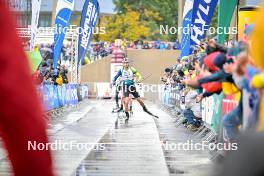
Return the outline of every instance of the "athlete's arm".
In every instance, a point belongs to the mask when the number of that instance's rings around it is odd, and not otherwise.
[[[122,70],[120,69],[117,73],[113,79],[113,83],[115,83],[118,78],[122,75]]]
[[[143,80],[143,79],[142,75],[137,71],[138,70],[133,67],[131,67],[131,69],[133,73],[137,79],[138,82],[142,82]]]

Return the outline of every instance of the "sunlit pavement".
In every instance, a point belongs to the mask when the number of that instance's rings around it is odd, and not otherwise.
[[[60,176],[75,175],[81,176],[88,175],[100,175],[104,176],[111,175],[129,175],[133,176],[146,175],[191,175],[196,176],[198,175],[205,176],[211,166],[207,152],[195,151],[164,151],[162,147],[161,143],[166,141],[175,142],[185,142],[189,139],[190,133],[187,129],[180,127],[176,127],[171,117],[157,106],[151,103],[147,103],[150,110],[154,113],[160,116],[160,120],[155,120],[150,116],[142,111],[141,107],[135,102],[134,105],[134,114],[126,125],[121,119],[116,124],[117,116],[111,112],[115,102],[108,100],[91,100],[81,106],[77,111],[69,112],[65,117],[53,120],[48,131],[51,143],[57,140],[63,143],[69,143],[73,141],[77,143],[90,143],[90,148],[86,149],[58,150],[53,152],[55,174]],[[5,154],[0,149],[0,175],[10,175],[8,162],[5,158]],[[104,144],[104,150],[94,150],[92,146],[98,143]]]

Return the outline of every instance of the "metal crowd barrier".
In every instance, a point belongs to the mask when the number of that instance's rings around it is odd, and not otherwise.
[[[199,127],[197,131],[190,136],[193,139],[199,139],[205,142],[209,143],[216,140],[221,137],[222,130],[223,126],[221,124],[223,116],[233,110],[237,106],[237,101],[229,97],[223,98],[222,94],[218,95],[214,95],[210,97],[204,98],[201,104],[202,112],[202,119],[205,123],[200,127]],[[163,89],[161,89],[159,99],[161,107],[167,112],[175,119],[174,121],[177,127],[181,125],[184,120],[185,119],[181,113],[185,108],[183,90],[180,91],[174,88],[163,86]]]
[[[88,95],[89,89],[87,84],[65,84],[61,86],[49,85],[42,85],[38,87],[38,92],[41,98],[42,103],[44,106],[45,115],[47,119],[56,118],[60,118],[70,111],[77,110],[80,105],[80,104],[84,102],[88,99]]]

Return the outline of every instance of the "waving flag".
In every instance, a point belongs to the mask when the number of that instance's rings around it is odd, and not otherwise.
[[[32,12],[31,29],[31,35],[30,50],[33,51],[35,44],[36,37],[38,25],[39,15],[41,4],[41,0],[32,0]]]
[[[94,29],[97,21],[99,17],[100,9],[99,4],[97,0],[86,0],[82,11],[82,15],[80,25],[79,43],[78,58],[78,63],[84,59],[91,40]]]
[[[65,32],[67,28],[71,17],[72,11],[74,7],[74,0],[59,0],[57,4],[55,22],[55,26],[54,45],[54,57],[53,68],[56,68],[59,58],[60,54],[61,54],[61,50],[65,36]]]
[[[192,16],[194,0],[186,0],[184,8],[183,17],[182,28],[182,32],[181,49],[181,58],[190,54],[190,29],[192,21]]]
[[[193,27],[191,35],[191,46],[200,44],[200,41],[205,38],[206,32],[209,28],[210,23],[214,13],[216,7],[218,2],[218,0],[195,0],[194,3],[193,7],[192,20],[192,27]]]
[[[235,9],[237,5],[237,1],[223,0],[218,0],[220,1],[219,6],[218,23],[218,27],[225,28],[229,27],[230,25],[231,20]],[[222,44],[224,44],[226,36],[225,32],[220,34],[218,34],[218,42]]]

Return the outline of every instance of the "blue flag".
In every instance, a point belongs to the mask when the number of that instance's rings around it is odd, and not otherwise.
[[[190,44],[191,28],[192,20],[193,6],[194,0],[186,0],[184,8],[183,16],[182,29],[181,49],[181,58],[185,56],[191,55],[190,54]]]
[[[55,26],[54,45],[54,53],[53,68],[56,68],[61,52],[61,50],[67,29],[71,16],[73,8],[74,8],[74,0],[59,0],[57,4],[55,22]]]
[[[214,13],[216,7],[218,2],[218,0],[195,0],[194,3],[193,7],[192,20],[192,25],[191,42],[191,46],[197,45],[200,44],[200,41],[205,38],[206,33],[209,28],[210,23]]]
[[[80,25],[79,37],[79,41],[78,48],[79,48],[78,53],[78,64],[82,61],[84,60],[85,56],[91,40],[92,38],[93,32],[97,22],[98,18],[99,18],[100,8],[99,4],[97,0],[86,0],[82,11],[82,15]]]

